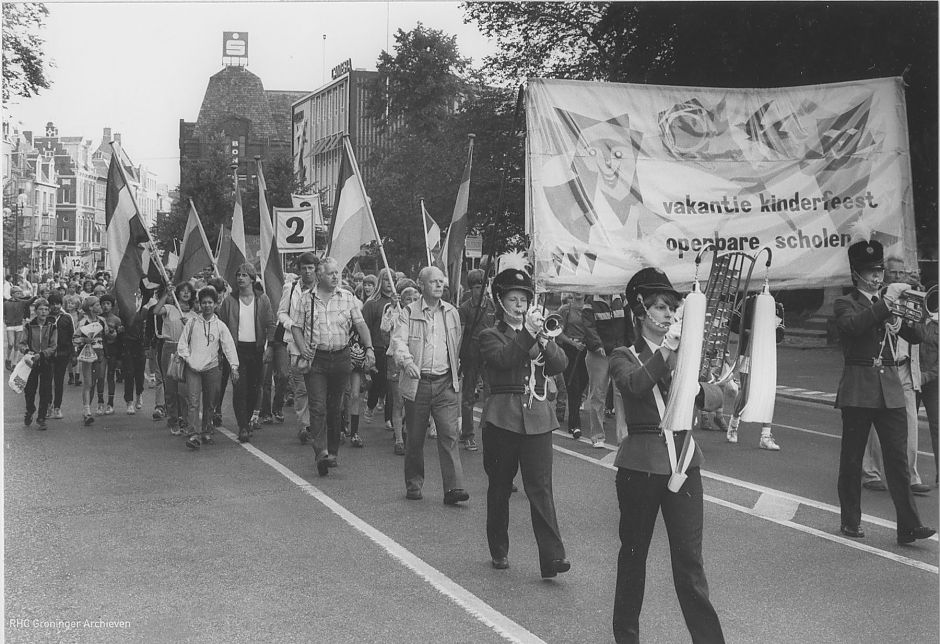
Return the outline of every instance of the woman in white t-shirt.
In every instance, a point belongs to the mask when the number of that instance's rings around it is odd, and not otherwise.
[[[167,373],[170,359],[177,351],[181,335],[187,319],[199,316],[195,310],[195,291],[189,282],[183,282],[175,288],[175,300],[169,296],[169,291],[165,291],[156,304],[153,315],[163,317],[162,332],[163,344],[160,359],[162,373]],[[171,434],[182,435],[187,433],[188,415],[188,390],[185,383],[169,378],[164,378],[164,383],[167,419],[167,425]]]
[[[245,263],[238,268],[236,275],[236,289],[222,301],[218,316],[228,327],[235,342],[242,378],[233,385],[233,407],[238,425],[240,442],[249,442],[252,431],[260,427],[261,387],[264,369],[263,358],[267,342],[273,340],[275,320],[270,301],[264,293],[255,294],[254,284],[257,274],[253,264]]]

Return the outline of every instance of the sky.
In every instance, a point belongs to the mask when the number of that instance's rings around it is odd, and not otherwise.
[[[496,46],[481,35],[474,24],[464,24],[462,11],[457,2],[324,2],[186,3],[47,3],[50,13],[42,34],[46,41],[45,53],[56,65],[50,69],[51,88],[30,99],[15,98],[6,117],[22,123],[22,128],[43,136],[47,122],[54,122],[61,136],[82,136],[100,143],[104,126],[122,134],[123,147],[135,163],[144,164],[158,175],[158,181],[175,188],[179,181],[179,120],[195,121],[210,77],[222,68],[222,31],[240,31],[248,34],[248,69],[262,79],[265,89],[311,91],[323,84],[333,66],[350,57],[354,68],[374,69],[380,51],[394,45],[394,32],[413,28],[418,22],[456,36],[461,53],[479,64]]]

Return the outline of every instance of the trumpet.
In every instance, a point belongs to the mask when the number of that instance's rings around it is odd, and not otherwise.
[[[563,321],[560,315],[553,313],[544,319],[543,323],[542,332],[546,337],[553,338],[561,334],[563,329]]]
[[[899,318],[916,323],[927,321],[928,317],[938,312],[938,290],[936,285],[926,291],[912,290],[904,291],[895,302],[885,301],[890,311]]]

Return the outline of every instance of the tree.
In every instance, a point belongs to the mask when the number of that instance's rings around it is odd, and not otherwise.
[[[50,87],[51,81],[46,77],[47,68],[55,65],[50,61],[46,61],[42,50],[45,42],[38,32],[44,27],[48,10],[43,3],[3,3],[3,25],[2,29],[3,63],[3,103],[6,104],[12,96],[30,97],[42,90]]]
[[[933,3],[811,3],[799,4],[750,2],[718,3],[679,2],[651,3],[536,3],[470,2],[463,4],[467,18],[476,22],[485,36],[495,39],[500,51],[484,62],[490,81],[518,82],[527,77],[549,77],[690,86],[765,87],[789,86],[901,75],[905,77],[917,227],[922,250],[936,249],[937,227],[938,120],[937,115],[937,5]]]
[[[508,159],[517,170],[522,169],[521,143],[510,134],[514,102],[514,92],[488,87],[469,68],[469,61],[460,56],[454,37],[419,24],[413,31],[397,31],[395,55],[383,51],[377,63],[379,77],[374,85],[367,113],[385,127],[388,142],[360,162],[370,177],[368,188],[374,213],[390,264],[409,272],[426,263],[419,199],[423,198],[428,211],[443,228],[449,225],[467,155],[468,133],[476,134],[471,181],[469,212],[471,229],[483,230],[491,219],[507,223],[500,238],[512,238],[522,226],[522,185],[515,190],[517,199],[504,201],[515,210],[510,218],[495,212],[499,184],[507,145],[519,151]],[[510,220],[520,225],[513,229]]]

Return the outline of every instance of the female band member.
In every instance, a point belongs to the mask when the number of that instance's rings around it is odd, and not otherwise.
[[[674,582],[684,618],[693,642],[720,643],[724,640],[718,617],[709,599],[701,552],[703,513],[703,496],[700,473],[701,453],[697,446],[687,471],[687,479],[677,493],[666,488],[673,468],[660,425],[668,399],[679,339],[667,334],[676,312],[680,297],[665,274],[657,268],[646,268],[634,275],[627,287],[627,299],[635,318],[638,338],[632,347],[619,347],[610,356],[610,376],[621,392],[629,434],[621,441],[614,463],[618,468],[616,483],[621,516],[619,532],[622,546],[619,554],[613,622],[614,637],[618,644],[639,642],[639,618],[644,596],[647,556],[657,516],[661,508],[669,540]],[[722,402],[721,390],[715,385],[701,384],[695,405],[711,410],[719,408]],[[676,432],[674,438],[678,451],[682,448],[686,432]]]
[[[553,577],[570,569],[558,528],[552,488],[552,431],[560,426],[545,393],[547,378],[564,371],[568,361],[565,354],[554,342],[542,334],[542,313],[536,308],[528,308],[535,296],[531,278],[523,270],[511,268],[498,273],[493,284],[494,299],[498,304],[499,321],[496,326],[482,331],[479,337],[480,350],[490,388],[481,418],[484,468],[488,478],[487,505],[487,535],[493,568],[508,569],[508,538],[509,501],[516,472],[521,469],[524,488],[530,503],[531,518],[538,547],[542,578]]]

